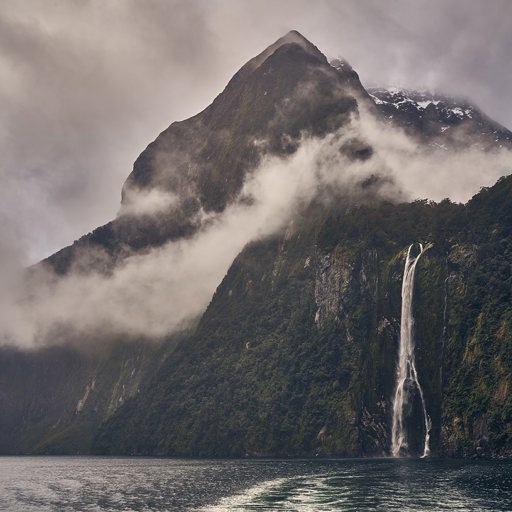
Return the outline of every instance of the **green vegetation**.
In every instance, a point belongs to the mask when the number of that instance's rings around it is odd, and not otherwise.
[[[8,453],[103,453],[215,456],[243,456],[380,455],[388,452],[400,318],[402,272],[406,247],[417,240],[434,243],[418,264],[414,305],[417,365],[433,425],[431,447],[436,454],[464,456],[482,455],[509,456],[512,452],[512,296],[512,178],[506,178],[477,195],[467,206],[423,201],[395,205],[387,202],[355,205],[345,201],[312,204],[285,234],[251,244],[236,258],[195,330],[158,346],[141,341],[105,340],[103,350],[85,354],[71,348],[55,348],[26,354],[4,349],[0,353],[1,452]],[[422,423],[413,403],[410,425],[412,450],[423,436]],[[83,408],[76,407],[88,392]]]
[[[379,455],[388,453],[400,318],[402,273],[406,248],[416,240],[434,243],[418,264],[414,304],[417,366],[433,425],[431,447],[434,453],[461,456],[510,456],[512,452],[512,296],[512,177],[477,195],[467,206],[419,201],[410,204],[372,203],[314,203],[283,234],[250,244],[235,260],[194,331],[168,340],[160,346],[141,341],[105,339],[102,350],[84,354],[72,348],[55,348],[26,353],[5,349],[0,350],[0,407],[0,450],[4,453],[102,453],[202,456],[244,456]],[[423,435],[422,422],[413,404],[409,427],[413,452]]]
[[[144,393],[133,397],[103,425],[94,443],[96,452],[202,456],[279,455],[366,455],[387,453],[389,445],[390,416],[399,328],[401,279],[405,251],[410,243],[428,240],[434,244],[419,263],[415,300],[417,362],[429,412],[433,421],[432,448],[435,453],[458,455],[506,455],[511,453],[512,304],[510,299],[512,248],[510,213],[512,177],[481,193],[466,207],[446,201],[436,204],[424,201],[397,205],[383,203],[370,206],[312,206],[292,234],[251,244],[238,256],[213,298],[194,335],[184,341],[164,363]],[[414,411],[410,422],[412,446],[423,435]]]

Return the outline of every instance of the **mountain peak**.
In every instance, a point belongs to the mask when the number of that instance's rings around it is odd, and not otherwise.
[[[265,151],[280,155],[290,154],[297,149],[302,134],[307,133],[317,136],[324,135],[346,123],[359,106],[354,94],[362,97],[366,94],[356,74],[346,62],[336,68],[330,65],[324,54],[298,31],[291,30],[250,60],[234,75],[225,88],[203,112],[189,119],[172,125],[159,136],[135,162],[133,171],[125,183],[124,192],[130,187],[167,190],[181,197],[194,191],[193,203],[209,211],[220,211],[237,196],[249,169],[258,165],[263,149],[254,145],[255,140],[266,141]],[[201,146],[189,144],[191,133],[204,140]],[[230,142],[228,152],[225,144],[228,134]],[[179,147],[181,151],[169,151],[169,147]]]
[[[286,34],[282,37],[276,41],[275,45],[292,44],[298,44],[304,48],[304,49],[308,49],[312,47],[316,49],[316,47],[307,39],[299,32],[295,30],[291,30]]]
[[[323,62],[327,62],[326,58],[318,48],[306,38],[296,30],[291,30],[271,45],[258,55],[249,61],[244,68],[248,67],[252,71],[258,68],[262,64],[273,54],[282,47],[286,45],[292,45],[294,44],[299,46],[307,53],[318,58]]]

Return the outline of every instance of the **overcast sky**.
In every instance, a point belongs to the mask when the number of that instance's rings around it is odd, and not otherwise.
[[[192,116],[208,105],[243,64],[289,30],[297,29],[330,58],[343,57],[349,61],[359,74],[364,85],[394,85],[412,88],[428,88],[467,97],[506,127],[512,128],[512,77],[510,53],[512,46],[512,0],[281,0],[23,0],[0,0],[0,259],[11,258],[14,252],[25,265],[44,257],[114,217],[119,207],[121,187],[140,151],[172,122]]]

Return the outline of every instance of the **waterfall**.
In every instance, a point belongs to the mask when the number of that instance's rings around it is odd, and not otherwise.
[[[441,340],[441,346],[439,364],[439,378],[440,388],[442,392],[444,386],[443,377],[443,363],[445,346],[447,334],[447,311],[448,287],[448,283],[450,276],[448,275],[444,281],[444,296],[443,319],[443,326]]]
[[[420,253],[415,257],[411,257],[412,244],[408,250],[404,270],[402,285],[402,298],[399,355],[396,376],[396,386],[393,404],[392,435],[392,443],[391,452],[394,457],[400,456],[408,447],[407,433],[404,421],[404,412],[409,400],[410,391],[416,388],[419,394],[421,403],[425,430],[423,457],[428,456],[430,452],[429,443],[430,438],[431,420],[427,413],[423,391],[419,381],[415,362],[413,329],[414,325],[414,320],[412,311],[415,269],[418,262],[423,253],[431,247],[430,243],[424,247],[420,244]]]

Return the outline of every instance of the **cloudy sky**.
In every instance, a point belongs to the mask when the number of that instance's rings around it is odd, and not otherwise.
[[[190,117],[208,105],[242,64],[289,30],[296,28],[330,58],[345,57],[357,70],[364,85],[395,85],[413,88],[428,88],[470,98],[492,117],[511,129],[512,125],[512,74],[510,64],[512,4],[510,0],[281,0],[23,0],[0,0],[0,260],[11,260],[14,254],[24,265],[44,257],[114,217],[119,207],[121,187],[140,151],[173,121]]]

